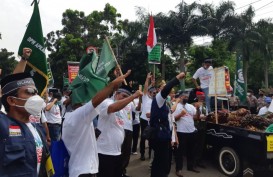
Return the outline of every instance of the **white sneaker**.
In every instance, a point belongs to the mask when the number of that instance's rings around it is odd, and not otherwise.
[[[135,152],[132,152],[133,155],[137,155],[139,153]]]

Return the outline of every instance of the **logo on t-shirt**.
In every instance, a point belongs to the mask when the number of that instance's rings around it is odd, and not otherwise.
[[[118,125],[122,127],[124,126],[124,123],[122,115],[121,116],[120,112],[116,112],[115,115],[115,120],[117,124]]]

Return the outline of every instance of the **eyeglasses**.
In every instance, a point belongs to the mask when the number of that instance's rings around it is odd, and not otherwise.
[[[158,93],[156,92],[149,92],[154,95]]]
[[[25,94],[30,95],[34,95],[38,94],[38,90],[35,88],[26,88],[24,91]]]

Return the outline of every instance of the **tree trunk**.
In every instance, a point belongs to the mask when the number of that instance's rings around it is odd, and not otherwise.
[[[265,82],[265,86],[267,90],[268,88],[268,72],[269,64],[267,59],[265,59],[265,65],[264,72]]]
[[[184,50],[184,46],[181,46],[180,51],[180,59],[179,63],[180,67],[180,72],[185,72],[185,65]],[[180,88],[183,92],[185,89],[185,79],[184,79],[180,81]]]

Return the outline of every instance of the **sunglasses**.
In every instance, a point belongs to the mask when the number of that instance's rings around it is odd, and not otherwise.
[[[118,94],[123,98],[125,98],[129,97],[129,95],[121,93]]]
[[[26,88],[24,91],[25,94],[30,95],[34,95],[38,94],[38,90],[35,88]]]

